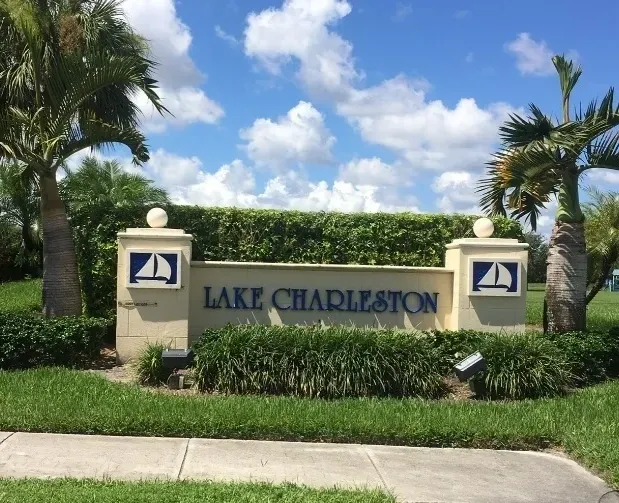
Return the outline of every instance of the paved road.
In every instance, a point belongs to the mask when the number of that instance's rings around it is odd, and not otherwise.
[[[558,456],[542,453],[459,449],[441,449],[335,444],[323,444],[230,440],[69,435],[22,433],[0,433],[0,477],[38,477],[108,478],[126,480],[153,479],[171,480],[194,479],[292,482],[318,487],[378,487],[391,492],[402,502],[481,503],[491,502],[516,503],[596,503],[608,489],[602,481],[571,460]],[[603,503],[619,502],[619,498],[613,497]]]

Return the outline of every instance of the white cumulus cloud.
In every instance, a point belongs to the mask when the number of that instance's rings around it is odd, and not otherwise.
[[[242,160],[236,159],[214,171],[207,171],[199,158],[180,156],[159,148],[144,166],[137,168],[131,164],[129,159],[123,159],[122,164],[127,171],[140,173],[167,190],[172,200],[180,204],[194,204],[204,206],[228,206],[291,209],[314,211],[369,212],[386,211],[419,211],[416,199],[409,194],[402,194],[397,187],[386,188],[366,183],[355,183],[338,179],[332,182],[309,180],[305,175],[293,170],[284,171],[267,180],[263,186],[258,186],[255,176],[255,168],[246,165]]]
[[[264,118],[257,119],[249,128],[240,131],[240,138],[248,143],[244,146],[250,159],[259,166],[265,166],[275,169],[280,169],[294,163],[328,164],[332,161],[332,148],[335,143],[336,139],[325,126],[323,116],[311,103],[302,101],[284,115],[275,120]]]
[[[195,123],[215,124],[224,116],[224,110],[220,105],[208,97],[201,88],[189,87],[183,87],[178,89],[161,88],[158,93],[164,105],[173,115],[166,114],[162,116],[154,107],[143,93],[138,94],[135,99],[136,103],[144,115],[144,127],[147,132],[158,133],[164,132],[170,124],[180,126]]]
[[[426,95],[426,84],[403,76],[397,76],[371,88],[352,91],[348,100],[337,105],[338,112],[347,118],[359,131],[362,137],[368,142],[386,147],[397,153],[409,163],[413,169],[423,168],[436,170],[473,169],[482,167],[497,140],[498,127],[514,109],[508,105],[499,103],[481,109],[473,98],[463,98],[452,109],[439,100],[427,100]]]
[[[534,40],[529,33],[522,32],[513,40],[506,44],[505,49],[516,57],[516,66],[522,75],[546,76],[554,74],[555,70],[552,61],[553,57],[556,53],[548,46],[547,42],[543,40],[539,41]],[[566,57],[572,60],[578,60],[579,56],[578,52],[573,49],[567,52]]]
[[[272,74],[279,74],[284,66],[295,58],[299,63],[298,77],[309,90],[318,95],[336,96],[347,88],[350,82],[360,77],[355,68],[352,58],[352,45],[329,28],[351,12],[351,5],[345,0],[285,0],[281,8],[271,8],[248,15],[244,41],[245,53],[249,56],[255,58]]]
[[[340,167],[339,180],[359,185],[384,186],[409,185],[408,180],[404,179],[400,176],[399,170],[393,166],[384,162],[376,157],[371,158],[363,158],[350,161]]]
[[[147,39],[151,47],[152,57],[159,65],[154,72],[161,87],[160,94],[163,104],[174,116],[161,117],[148,102],[145,96],[141,95],[136,96],[136,102],[144,114],[144,127],[149,132],[163,132],[169,124],[182,125],[197,123],[213,124],[223,117],[224,112],[220,105],[207,96],[201,88],[206,77],[197,67],[189,54],[192,38],[190,28],[181,21],[177,14],[174,0],[124,0],[122,7],[130,23],[138,33]]]
[[[481,107],[471,98],[462,98],[453,109],[440,101],[427,99],[429,84],[422,79],[414,79],[401,75],[387,79],[373,87],[364,87],[360,85],[364,73],[355,67],[352,44],[334,31],[336,24],[351,12],[351,5],[345,0],[285,0],[280,8],[271,8],[248,15],[244,41],[246,54],[255,59],[272,74],[278,75],[285,66],[293,62],[298,64],[297,76],[311,95],[325,98],[333,104],[337,113],[349,121],[359,132],[365,141],[388,148],[409,165],[410,171],[427,168],[440,170],[473,169],[483,166],[498,139],[498,126],[513,109],[508,105],[499,103]]]
[[[327,181],[311,182],[292,171],[284,175],[273,178],[267,182],[264,192],[258,196],[261,206],[309,211],[371,212],[387,212],[410,211],[419,212],[416,199],[411,196],[403,197],[396,191],[366,184],[360,185],[336,179],[331,185]]]
[[[447,171],[435,178],[431,188],[440,196],[436,203],[439,210],[445,213],[465,213],[480,214],[481,211],[478,204],[479,200],[479,194],[475,192],[479,177],[472,173],[467,171]]]

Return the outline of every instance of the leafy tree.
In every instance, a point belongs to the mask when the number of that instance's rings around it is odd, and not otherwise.
[[[40,227],[40,200],[36,180],[28,179],[24,170],[16,163],[0,162],[0,219],[19,230],[21,244],[20,251],[17,255],[17,263],[23,266],[41,265],[42,244],[39,231]]]
[[[21,266],[17,263],[16,258],[19,254],[21,250],[21,236],[18,228],[6,220],[0,218],[0,283],[5,281],[22,279],[25,272]]]
[[[93,157],[87,157],[75,172],[69,172],[67,176],[60,184],[62,198],[71,210],[78,211],[93,205],[113,206],[115,207],[137,205],[142,206],[165,204],[169,202],[166,191],[153,185],[153,182],[142,175],[127,173],[117,161],[100,161]]]
[[[558,74],[562,96],[562,121],[555,121],[532,103],[529,107],[530,114],[525,118],[514,113],[500,129],[503,145],[488,165],[488,176],[480,182],[481,205],[489,214],[510,216],[528,220],[535,231],[540,210],[556,195],[558,207],[549,246],[544,318],[544,330],[555,332],[584,330],[586,321],[587,261],[584,226],[584,217],[579,198],[579,178],[588,170],[601,168],[619,169],[619,133],[614,129],[619,123],[619,108],[614,108],[612,87],[599,103],[594,100],[584,110],[580,107],[571,113],[570,96],[582,73],[581,69],[562,56],[554,56],[553,62]]]
[[[546,283],[546,264],[548,252],[548,244],[542,235],[533,232],[529,232],[524,235],[525,242],[529,244],[527,276],[528,283]]]
[[[156,82],[152,77],[154,63],[147,57],[148,46],[132,29],[124,19],[119,0],[0,0],[0,158],[18,162],[26,177],[38,179],[41,197],[44,266],[43,289],[43,305],[45,315],[76,315],[81,313],[81,296],[75,250],[70,227],[58,188],[56,173],[69,157],[79,151],[118,143],[129,147],[135,163],[146,162],[150,158],[145,139],[138,129],[139,110],[131,99],[138,93],[143,93],[159,112],[165,112],[156,91]]]
[[[588,190],[590,201],[584,205],[585,221],[585,232],[587,245],[590,257],[589,263],[591,268],[590,281],[591,286],[586,299],[588,304],[606,283],[619,259],[619,193],[609,192],[608,194],[592,188]]]

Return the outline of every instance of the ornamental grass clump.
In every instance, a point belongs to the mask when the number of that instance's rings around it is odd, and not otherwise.
[[[153,344],[148,344],[140,354],[134,364],[134,369],[135,377],[138,383],[144,385],[156,386],[165,384],[173,370],[163,367],[162,352],[169,347],[161,343],[155,343]]]
[[[555,396],[565,391],[572,382],[571,367],[565,353],[550,341],[539,334],[526,333],[522,334],[489,334],[480,341],[479,349],[486,360],[489,368],[473,378],[473,385],[477,395],[497,399],[519,399]]]
[[[438,398],[444,393],[445,388],[441,372],[441,354],[422,338],[413,333],[394,330],[378,330],[345,327],[236,325],[217,330],[206,330],[196,346],[195,374],[200,390],[234,394],[266,394],[329,398],[352,397],[409,397]]]

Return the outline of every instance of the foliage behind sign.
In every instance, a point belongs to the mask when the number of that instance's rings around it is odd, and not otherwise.
[[[356,213],[352,214],[228,208],[208,208],[172,205],[165,208],[169,216],[168,228],[181,228],[193,235],[193,260],[299,263],[397,265],[439,267],[444,265],[445,245],[457,238],[472,237],[472,225],[477,217],[466,215],[441,215],[402,213]],[[87,311],[91,315],[111,315],[115,306],[116,264],[116,234],[129,227],[145,227],[146,207],[123,208],[103,207],[91,207],[86,211],[72,213],[71,218],[76,240],[83,294]],[[507,219],[496,218],[494,237],[522,238],[522,229],[519,223]]]

